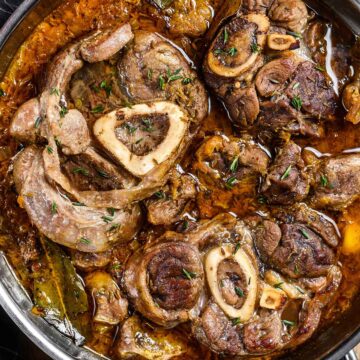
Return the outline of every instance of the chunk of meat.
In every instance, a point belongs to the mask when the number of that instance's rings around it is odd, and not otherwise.
[[[244,126],[251,125],[257,117],[259,110],[259,103],[255,89],[250,84],[257,71],[263,64],[263,57],[260,50],[265,46],[266,34],[270,26],[268,18],[264,15],[255,13],[236,17],[220,30],[217,36],[210,47],[205,59],[203,66],[205,80],[208,85],[224,103],[234,124]]]
[[[40,151],[32,147],[28,147],[18,157],[14,165],[14,179],[23,204],[31,220],[42,233],[55,242],[85,252],[100,252],[106,250],[117,242],[127,242],[134,237],[141,223],[141,211],[138,205],[116,212],[111,217],[106,209],[92,209],[73,202],[64,194],[47,182],[44,171],[43,162]]]
[[[260,110],[259,106],[259,102],[256,91],[254,86],[244,87],[246,88],[233,89],[226,94],[224,98],[230,116],[234,121],[235,125],[240,125],[245,127],[253,124],[256,119],[258,115]]]
[[[152,321],[162,326],[172,327],[182,322],[188,321],[191,313],[197,313],[204,280],[203,269],[199,253],[195,247],[183,242],[170,241],[161,243],[141,249],[132,256],[127,263],[124,275],[124,286],[130,301],[137,311]]]
[[[256,76],[255,82],[256,88],[260,95],[266,97],[270,97],[275,95],[280,94],[285,87],[286,83],[292,75],[296,68],[298,64],[298,60],[292,56],[287,57],[283,57],[273,60],[269,62],[260,69]]]
[[[304,204],[287,211],[280,211],[280,213],[274,212],[277,221],[264,219],[252,220],[251,224],[254,234],[256,246],[263,260],[276,268],[280,272],[293,278],[306,277],[314,277],[326,275],[329,270],[336,260],[332,247],[337,245],[339,238],[333,225],[323,216],[308,208]]]
[[[215,302],[209,302],[209,303],[200,317],[195,320],[192,325],[192,330],[193,334],[198,341],[208,347],[214,352],[227,355],[236,355],[243,352],[243,345],[241,339],[240,332],[237,326],[234,326]]]
[[[193,166],[194,173],[199,179],[202,185],[201,190],[198,194],[197,200],[201,214],[206,217],[212,217],[225,209],[236,213],[242,215],[253,209],[254,200],[257,196],[257,188],[259,180],[259,175],[265,173],[269,162],[269,157],[265,150],[250,138],[239,139],[237,138],[228,139],[220,136],[213,136],[205,141],[198,150],[195,156],[196,160]]]
[[[301,33],[304,29],[307,23],[308,14],[307,9],[305,3],[301,0],[275,0],[271,6],[268,14],[273,23],[281,27],[283,27],[292,31]]]
[[[250,12],[254,12],[267,13],[267,12],[271,5],[273,1],[274,0],[244,0],[242,3],[242,7],[245,11]]]
[[[323,158],[318,166],[314,171],[313,189],[314,194],[311,200],[313,206],[320,208],[324,208],[336,210],[341,210],[347,207],[359,197],[360,191],[360,154],[351,154],[328,158]]]
[[[94,148],[89,147],[84,153],[64,159],[62,159],[62,170],[76,188],[77,190],[82,191],[94,190],[101,191],[107,191],[115,189],[129,188],[136,185],[137,181],[128,173],[100,155]]]
[[[82,58],[89,63],[93,63],[102,61],[108,59],[114,55],[118,52],[127,44],[131,41],[134,37],[130,24],[119,25],[117,28],[103,31],[100,31],[89,38],[82,42],[80,50]]]
[[[111,250],[106,250],[108,251],[97,253],[88,253],[77,251],[71,251],[72,261],[74,266],[82,271],[87,272],[91,272],[100,269],[105,268],[111,261]]]
[[[264,129],[271,133],[277,133],[283,131],[296,135],[310,136],[316,138],[322,137],[324,133],[323,127],[316,121],[307,119],[298,111],[291,106],[288,100],[280,98],[273,101],[265,101],[261,103],[261,112],[255,125],[260,131]]]
[[[288,205],[300,201],[306,197],[309,191],[310,180],[305,168],[305,164],[301,155],[301,148],[294,143],[288,142],[279,152],[270,168],[267,176],[261,190],[263,194],[267,197],[269,203]]]
[[[38,98],[33,98],[20,106],[16,112],[11,122],[9,131],[11,136],[15,138],[19,141],[26,143],[35,143],[39,136],[40,127],[42,120],[40,113],[40,106]]]
[[[208,110],[208,102],[206,92],[197,75],[190,67],[187,61],[179,51],[163,38],[154,33],[142,31],[137,31],[135,34],[134,44],[127,50],[124,56],[119,63],[119,73],[122,84],[126,89],[132,100],[136,102],[145,102],[157,100],[166,100],[180,104],[182,108],[186,110],[195,124],[196,128],[206,115]]]
[[[77,110],[71,108],[63,118],[61,122],[61,131],[56,140],[65,155],[75,155],[83,153],[89,146],[91,141],[87,123],[83,115]]]
[[[332,87],[328,83],[322,71],[316,69],[315,65],[312,62],[306,61],[299,64],[295,71],[291,81],[286,90],[286,94],[291,100],[293,106],[299,110],[302,109],[316,118],[322,118],[334,121],[337,109],[337,97]]]
[[[170,179],[169,183],[165,189],[158,192],[153,196],[153,198],[146,201],[146,205],[148,212],[148,221],[155,225],[169,225],[178,221],[182,218],[182,215],[190,209],[192,200],[195,200],[196,192],[196,184],[194,179],[190,175],[175,173]]]
[[[243,328],[243,339],[246,350],[251,354],[259,354],[272,352],[283,347],[282,335],[283,331],[283,327],[279,312],[273,312],[266,310],[261,310],[255,319],[246,324]]]
[[[91,294],[95,302],[95,313],[93,319],[96,322],[111,325],[116,325],[125,320],[128,315],[128,303],[127,298],[123,297],[118,286],[109,274],[103,271],[97,271],[87,275],[84,279],[86,287]]]

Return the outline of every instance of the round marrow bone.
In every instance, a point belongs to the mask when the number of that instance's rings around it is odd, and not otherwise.
[[[260,54],[260,48],[263,48],[266,40],[266,34],[269,29],[270,25],[269,19],[265,15],[252,13],[242,17],[234,19],[218,36],[212,45],[207,57],[208,65],[212,72],[218,75],[229,78],[238,76],[252,67]],[[223,34],[226,30],[229,35],[229,39],[225,43]]]
[[[208,254],[205,261],[205,268],[207,279],[211,292],[220,308],[225,312],[225,314],[232,318],[240,318],[242,322],[248,321],[252,316],[254,311],[257,294],[258,283],[257,278],[257,271],[250,256],[246,252],[244,249],[238,249],[235,254],[233,245],[226,245],[212,249]],[[226,303],[219,288],[219,280],[217,276],[219,265],[226,259],[231,259],[236,261],[239,265],[245,276],[245,280],[248,288],[246,289],[247,295],[242,307],[238,309]]]
[[[167,160],[178,148],[183,139],[186,135],[187,125],[187,119],[180,107],[172,103],[164,101],[165,102],[155,102],[151,104],[140,104],[136,105],[131,108],[124,108],[110,113],[100,118],[94,125],[94,134],[107,151],[113,155],[129,172],[136,176],[141,177],[147,174],[159,164]],[[143,116],[145,120],[150,114],[158,115],[159,114],[165,114],[169,122],[169,128],[162,142],[152,151],[141,156],[137,155],[130,151],[126,145],[117,138],[115,129],[124,124],[131,124],[133,116]]]

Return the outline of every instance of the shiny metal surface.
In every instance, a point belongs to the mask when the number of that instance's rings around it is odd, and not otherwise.
[[[104,358],[84,348],[77,347],[70,339],[60,333],[43,319],[31,313],[32,303],[28,295],[15,276],[3,253],[0,252],[0,304],[16,324],[38,347],[55,360],[98,360]],[[296,351],[283,357],[283,359],[300,360],[317,360],[321,359],[334,360],[339,360],[360,341],[360,298],[354,300],[353,309],[344,315],[343,319],[307,343]],[[24,0],[0,31],[0,76],[1,78],[18,48],[38,23],[58,5],[63,0]],[[324,0],[323,5],[336,13],[339,19],[343,20],[354,33],[360,35],[360,0]],[[346,356],[346,360],[357,360],[354,352],[350,351]],[[318,4],[311,0],[305,0],[316,12]],[[9,11],[14,4],[10,0],[6,0],[8,5],[2,10]],[[16,6],[21,0],[15,0]],[[7,41],[10,37],[12,41]]]

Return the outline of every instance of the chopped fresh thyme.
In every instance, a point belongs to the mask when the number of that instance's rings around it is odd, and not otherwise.
[[[113,208],[107,208],[108,213],[113,217],[115,215],[115,211],[117,211]]]
[[[165,80],[163,76],[161,74],[159,77],[159,86],[160,90],[163,90],[161,91],[165,90]]]
[[[51,205],[51,211],[52,215],[55,215],[57,212],[57,206],[56,202],[53,201]]]
[[[100,177],[106,178],[110,178],[110,175],[105,172],[104,170],[100,169],[96,169],[97,172]]]
[[[151,120],[149,119],[143,119],[142,122],[144,126],[144,130],[147,132],[151,132],[155,129],[153,129],[153,124]]]
[[[307,230],[301,229],[299,230],[302,235],[307,239],[311,238],[310,237],[308,233],[305,231]]]
[[[297,39],[301,39],[303,38],[301,34],[297,32],[289,31],[285,32],[289,35],[290,35],[296,38]]]
[[[235,326],[240,324],[241,323],[241,319],[239,318],[235,318],[230,321],[232,321],[232,325]]]
[[[256,42],[253,42],[250,46],[252,53],[256,53],[260,52],[261,48]]]
[[[103,216],[101,217],[102,219],[105,223],[109,223],[113,221],[113,218],[108,216]]]
[[[224,38],[223,43],[224,41],[224,45],[226,45],[229,39],[229,34],[226,28],[224,28],[224,32],[223,34]]]
[[[124,124],[125,127],[130,134],[133,134],[137,129],[137,127],[132,125],[132,124],[127,122],[127,123]]]
[[[244,293],[242,289],[238,287],[235,287],[235,293],[240,297],[244,297]]]
[[[238,181],[236,177],[234,176],[232,177],[231,177],[226,181],[225,185],[227,189],[232,190],[234,186]]]
[[[237,157],[235,158],[234,158],[230,166],[230,171],[234,173],[235,172],[237,171],[239,163],[239,158]]]
[[[291,104],[296,110],[300,111],[302,106],[302,101],[300,97],[298,96],[296,96],[292,99]]]
[[[274,288],[278,289],[282,289],[282,287],[281,287],[284,283],[285,282],[280,282],[278,283],[273,285]]]
[[[315,69],[322,72],[325,72],[325,68],[324,68],[320,65],[319,64],[315,66]]]
[[[282,320],[283,324],[289,327],[292,327],[296,325],[296,323],[292,321],[286,320]]]
[[[91,110],[90,112],[94,114],[101,113],[104,111],[104,106],[100,104],[98,105]]]
[[[68,112],[68,110],[66,106],[62,105],[60,105],[60,111],[59,111],[61,119],[62,117],[63,119]]]
[[[159,191],[154,193],[155,196],[159,199],[165,199],[166,197],[165,193],[161,190]]]
[[[120,224],[116,223],[118,224],[113,224],[109,229],[109,231],[113,231],[119,228],[120,226]]]
[[[187,77],[183,79],[182,82],[183,85],[187,85],[191,83],[192,83],[193,80],[191,78]]]
[[[147,71],[147,77],[149,81],[150,79],[150,82],[153,78],[153,71],[150,67]]]
[[[182,229],[185,230],[187,230],[189,227],[189,222],[186,220],[185,220],[182,225]]]
[[[320,178],[321,184],[323,187],[327,187],[329,183],[327,178],[326,176],[322,174]]]
[[[112,85],[107,84],[107,82],[108,81],[104,80],[100,83],[100,88],[104,90],[107,96],[108,97],[109,97],[112,91]]]
[[[6,96],[5,95],[5,91],[4,90],[0,88],[0,97]]]
[[[81,167],[77,167],[73,169],[72,168],[72,173],[76,174],[80,174],[85,176],[89,176],[89,171],[86,169]]]
[[[189,271],[184,268],[182,270],[183,276],[189,280],[191,280],[195,278],[196,278],[197,274],[193,272]]]
[[[51,95],[55,95],[54,94],[58,96],[60,96],[60,93],[58,88],[54,87],[52,89],[51,87],[50,93]]]
[[[87,206],[83,203],[79,202],[72,202],[72,205],[75,206],[80,206],[78,207]]]
[[[266,204],[267,200],[265,196],[261,195],[258,197],[258,203],[261,204]]]
[[[288,178],[290,174],[292,167],[292,165],[289,165],[288,167],[281,177],[280,180],[284,180]]]
[[[228,50],[228,54],[233,57],[234,56],[236,55],[238,51],[237,48],[233,47],[232,47]]]
[[[48,145],[46,148],[48,153],[51,154],[53,153],[53,151],[52,147]]]
[[[169,83],[183,78],[183,76],[179,73],[184,69],[180,68],[176,70],[171,74],[169,69],[168,68],[167,75],[167,82]]]
[[[242,243],[238,242],[235,247],[234,251],[234,255],[237,253],[241,246],[241,244]]]
[[[38,117],[37,117],[35,121],[34,126],[36,129],[39,128],[42,121],[42,117],[40,116]]]
[[[89,244],[92,242],[90,240],[84,237],[81,237],[80,240],[81,243],[85,244]]]

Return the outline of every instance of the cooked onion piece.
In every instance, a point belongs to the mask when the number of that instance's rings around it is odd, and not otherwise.
[[[186,134],[187,126],[187,118],[179,106],[169,102],[155,102],[150,104],[141,104],[135,105],[131,108],[123,108],[112,112],[98,119],[94,126],[94,134],[107,151],[113,155],[129,172],[136,176],[142,177],[169,158],[178,148]],[[159,136],[163,135],[163,140],[159,143],[156,142]]]
[[[123,321],[128,315],[128,303],[127,299],[123,297],[118,286],[109,274],[104,271],[96,271],[86,276],[84,280],[86,287],[90,292],[95,302],[95,313],[93,319],[96,322],[112,325],[116,325]]]
[[[270,26],[269,20],[265,15],[252,13],[244,16],[235,18],[230,24],[224,27],[213,43],[207,56],[207,63],[212,72],[218,75],[229,78],[238,76],[251,68],[255,63],[261,52],[261,48],[263,48],[266,40],[266,34]]]
[[[182,322],[188,321],[190,317],[195,316],[199,312],[198,308],[200,305],[203,288],[203,269],[198,250],[192,245],[182,242],[165,242],[137,251],[129,260],[126,267],[124,275],[124,285],[129,299],[137,311],[158,325],[169,327],[173,327]]]
[[[240,318],[243,323],[250,319],[254,312],[258,286],[257,274],[257,270],[253,260],[243,248],[237,249],[232,245],[225,245],[213,249],[207,254],[205,262],[205,268],[207,279],[211,292],[220,308],[231,318]],[[230,261],[235,276],[229,277],[219,278],[219,272],[222,266],[226,266],[225,263]],[[234,301],[235,294],[242,302]],[[241,288],[237,286],[239,283],[243,284]]]

